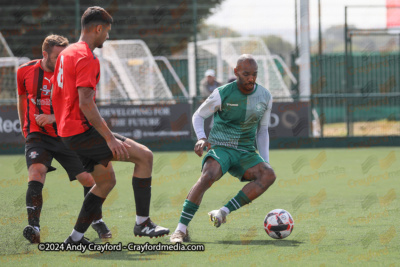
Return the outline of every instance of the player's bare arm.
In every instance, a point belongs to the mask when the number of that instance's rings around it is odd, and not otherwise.
[[[129,154],[126,148],[131,146],[115,138],[111,131],[103,121],[102,117],[101,117],[96,105],[93,100],[95,95],[95,91],[91,88],[85,87],[78,87],[79,101],[79,106],[81,110],[85,116],[88,120],[103,137],[106,141],[115,158],[119,160],[124,160],[129,158]]]
[[[18,95],[18,113],[20,124],[21,130],[24,127],[26,110],[25,104],[26,102],[26,95]],[[24,136],[23,134],[22,136]]]

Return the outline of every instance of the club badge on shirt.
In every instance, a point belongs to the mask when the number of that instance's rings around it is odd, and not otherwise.
[[[42,94],[46,96],[49,95],[51,91],[51,87],[50,89],[47,89],[47,85],[44,85],[43,88],[39,89],[44,93]]]
[[[37,151],[32,151],[29,156],[31,159],[35,159],[38,155],[39,157],[39,153],[35,152]]]

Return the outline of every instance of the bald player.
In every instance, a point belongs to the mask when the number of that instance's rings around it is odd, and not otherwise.
[[[218,180],[227,172],[236,177],[243,182],[249,182],[227,204],[219,209],[209,212],[210,219],[216,228],[226,222],[227,215],[254,200],[266,191],[274,182],[276,178],[275,174],[269,163],[269,144],[268,127],[272,104],[272,95],[267,89],[256,83],[258,65],[251,55],[245,54],[239,57],[234,73],[238,80],[215,89],[212,93],[193,115],[192,121],[198,140],[195,146],[194,151],[199,157],[203,155],[203,151],[206,147],[208,152],[202,160],[202,174],[190,191],[183,205],[183,210],[177,228],[170,238],[171,243],[180,243],[190,241],[187,227],[198,209],[204,194],[211,185]],[[204,129],[204,120],[212,115],[214,119],[214,125],[207,140]],[[256,138],[259,154],[255,152],[254,142]]]

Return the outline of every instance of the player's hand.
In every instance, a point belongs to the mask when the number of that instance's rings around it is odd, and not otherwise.
[[[208,148],[205,150],[208,151],[211,149],[211,145],[208,141],[207,139],[203,138],[204,139],[199,139],[195,145],[194,150],[196,154],[200,157],[203,155],[204,147]]]
[[[55,116],[52,114],[43,114],[37,115],[39,114],[34,114],[37,124],[42,127],[48,124],[51,124],[55,122]]]
[[[113,154],[113,157],[117,159],[118,160],[125,160],[129,159],[129,154],[127,148],[131,147],[130,145],[115,138],[115,137],[113,138],[107,142],[108,147],[109,147]]]

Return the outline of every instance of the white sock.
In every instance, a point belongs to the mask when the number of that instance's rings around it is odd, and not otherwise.
[[[35,226],[32,227],[37,231],[40,232],[40,231],[39,227]]]
[[[143,216],[137,216],[136,214],[136,224],[139,224],[137,225],[141,224],[146,221],[149,217]]]
[[[71,236],[71,239],[76,242],[77,241],[81,240],[84,235],[84,233],[77,232],[74,228],[73,230],[70,236]]]
[[[223,207],[219,209],[223,211],[226,212],[227,216],[230,212],[230,211],[227,207],[223,206]]]
[[[178,223],[178,225],[175,231],[176,233],[178,230],[186,234],[187,226],[181,223]]]
[[[92,222],[92,224],[96,224],[102,222],[103,222],[102,218],[98,220]]]

